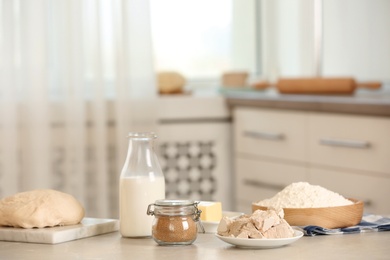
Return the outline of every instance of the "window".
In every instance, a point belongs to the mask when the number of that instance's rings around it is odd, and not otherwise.
[[[190,81],[210,81],[218,79],[224,71],[239,70],[244,70],[253,75],[259,73],[259,46],[257,34],[257,9],[258,1],[254,0],[199,0],[195,1],[181,0],[151,0],[151,12],[152,34],[156,71],[178,71]]]

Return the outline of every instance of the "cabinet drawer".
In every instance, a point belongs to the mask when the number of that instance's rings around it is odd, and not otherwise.
[[[387,201],[390,196],[390,178],[342,172],[329,170],[327,169],[311,168],[309,177],[311,184],[319,185],[330,190],[338,193],[345,197],[354,198],[361,200],[365,202],[364,209],[365,213],[380,214],[384,214],[388,215],[390,211],[390,203]]]
[[[305,167],[297,165],[292,165],[256,160],[258,161],[242,158],[238,158],[236,161],[236,173],[237,173],[235,181],[236,203],[244,201],[248,203],[248,208],[254,202],[273,197],[277,193],[293,182],[303,181],[307,181],[307,171]]]
[[[370,171],[376,171],[390,174],[390,119],[359,116],[351,116],[311,113],[309,116],[309,151],[308,155],[310,163]]]
[[[235,144],[236,152],[247,153],[263,156],[303,161],[305,160],[305,129],[306,114],[302,112],[279,111],[262,109],[238,108],[234,110],[235,126]]]

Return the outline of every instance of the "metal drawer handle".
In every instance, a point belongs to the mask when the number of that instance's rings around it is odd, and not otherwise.
[[[259,181],[258,180],[248,179],[243,179],[243,184],[249,186],[251,186],[259,188],[264,188],[268,189],[281,190],[285,188],[285,186],[281,185],[268,183]]]
[[[323,138],[319,140],[320,144],[330,146],[344,147],[353,148],[361,148],[363,149],[368,148],[370,147],[370,143],[367,141],[350,140],[346,140],[327,138]]]
[[[284,139],[284,135],[281,133],[272,133],[266,132],[248,131],[244,131],[243,133],[245,137],[248,137],[258,139],[275,140],[275,141],[282,140]]]

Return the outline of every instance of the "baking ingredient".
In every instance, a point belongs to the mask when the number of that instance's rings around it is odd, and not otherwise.
[[[180,73],[172,71],[168,71],[166,72],[159,72],[157,76],[158,88],[160,93],[163,94],[170,94],[181,93],[183,92],[186,81],[184,77]]]
[[[148,205],[147,215],[154,215],[155,217],[152,228],[152,238],[160,245],[190,245],[197,239],[197,227],[196,223],[199,219],[200,215],[200,211],[197,207],[198,203],[190,200],[164,200],[158,200],[153,204]],[[153,206],[155,210],[152,210]]]
[[[247,86],[247,80],[249,75],[248,72],[244,71],[229,71],[231,72],[226,72],[222,74],[222,83],[221,81],[222,86],[227,87],[243,87]]]
[[[200,201],[198,205],[198,209],[202,211],[200,218],[203,221],[212,221],[217,222],[221,220],[222,218],[222,206],[221,202],[207,201]]]
[[[153,218],[147,214],[148,205],[153,202],[165,198],[165,182],[163,173],[153,146],[155,140],[158,136],[151,132],[130,132],[128,135],[129,140],[128,151],[124,165],[121,172],[119,184],[120,232],[123,237],[143,237],[152,236],[151,227]]]
[[[165,197],[165,182],[164,177],[155,177],[152,181],[149,177],[136,176],[132,177],[120,178],[120,231],[122,235],[126,237],[149,236],[151,235],[151,229],[153,220],[153,216],[147,216],[146,213],[147,208],[150,203]]]
[[[266,207],[283,208],[308,208],[329,207],[350,205],[354,203],[335,192],[329,190],[318,185],[312,185],[306,182],[297,182],[289,185],[282,190],[273,197],[269,199],[262,200],[256,203],[257,205]]]
[[[160,244],[190,244],[196,239],[197,235],[197,227],[192,215],[182,216],[178,215],[176,216],[156,216],[155,222],[152,229],[152,234],[154,239]]]
[[[165,196],[165,182],[163,177],[157,177],[152,181],[147,177],[128,177],[120,179],[120,219],[122,220],[120,223],[120,231],[123,236],[150,236],[153,217],[147,216],[146,214],[136,214],[141,212],[145,213],[147,206],[150,202]],[[143,223],[141,225],[137,223]]]
[[[257,210],[250,215],[244,215],[234,219],[229,218],[225,216],[221,219],[217,229],[217,233],[222,236],[226,236],[240,238],[250,238],[254,239],[271,238],[286,238],[293,237],[294,231],[289,224],[285,221],[284,217],[284,213],[283,209],[269,209],[265,211],[261,210]]]
[[[42,189],[23,192],[4,198],[0,202],[0,226],[6,226],[26,228],[39,228],[70,225],[78,224],[83,218],[85,214],[83,206],[72,195],[58,191],[49,189]]]

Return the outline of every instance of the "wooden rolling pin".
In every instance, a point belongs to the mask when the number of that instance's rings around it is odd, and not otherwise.
[[[316,77],[314,78],[282,78],[278,80],[276,86],[280,93],[307,94],[352,94],[356,88],[362,88],[377,89],[381,87],[381,82],[357,82],[352,78],[343,77],[337,78],[328,78]]]

